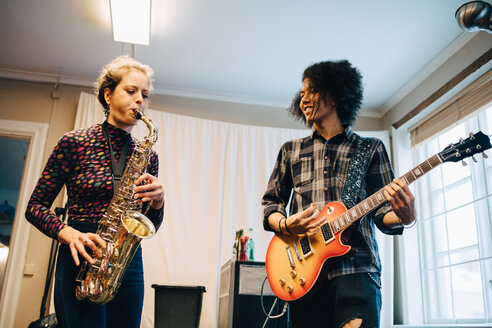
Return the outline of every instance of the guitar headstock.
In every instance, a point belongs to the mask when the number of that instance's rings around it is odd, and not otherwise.
[[[476,134],[472,134],[466,139],[460,141],[447,147],[442,151],[439,154],[443,162],[451,161],[456,162],[460,161],[473,155],[484,151],[491,148],[491,145],[489,137],[480,131]]]

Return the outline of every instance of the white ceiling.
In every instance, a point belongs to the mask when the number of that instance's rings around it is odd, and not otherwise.
[[[152,9],[150,46],[135,46],[135,58],[149,65],[155,70],[155,88],[158,93],[286,107],[301,83],[300,78],[305,67],[320,60],[347,58],[362,70],[365,85],[363,114],[379,117],[408,92],[422,79],[468,41],[473,34],[461,32],[454,18],[455,10],[467,0],[354,0],[350,1],[320,0],[293,1],[289,0],[152,0]],[[109,0],[0,0],[0,77],[17,78],[87,85],[92,85],[101,67],[115,56],[131,52],[131,45],[113,41],[112,35]]]

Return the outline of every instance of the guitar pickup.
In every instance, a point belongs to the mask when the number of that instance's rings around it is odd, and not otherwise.
[[[310,244],[309,238],[306,235],[299,240],[299,242],[304,258],[306,258],[313,254],[312,248]]]
[[[334,238],[334,236],[330,228],[330,227],[329,223],[324,223],[326,224],[321,225],[321,231],[323,236],[324,242],[325,240],[325,245],[332,241]]]

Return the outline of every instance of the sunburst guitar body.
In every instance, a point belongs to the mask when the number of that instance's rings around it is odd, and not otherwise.
[[[280,234],[274,236],[269,245],[266,258],[266,270],[268,279],[273,292],[281,299],[288,301],[296,300],[304,296],[314,287],[323,268],[331,258],[337,257],[351,253],[351,247],[343,244],[342,234],[345,229],[333,234],[325,229],[325,233],[319,233],[310,238]],[[331,202],[325,206],[318,217],[319,219],[326,217],[329,223],[346,211],[345,206],[339,202]]]

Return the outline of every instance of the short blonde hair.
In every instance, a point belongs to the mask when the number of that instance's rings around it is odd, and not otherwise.
[[[152,76],[154,72],[150,66],[140,63],[130,56],[124,55],[116,58],[111,61],[102,69],[98,78],[95,84],[95,91],[98,99],[104,108],[106,116],[109,114],[109,104],[107,104],[104,95],[104,90],[109,89],[112,93],[116,87],[125,75],[132,70],[140,71],[146,75],[149,81],[149,91],[152,91]]]

